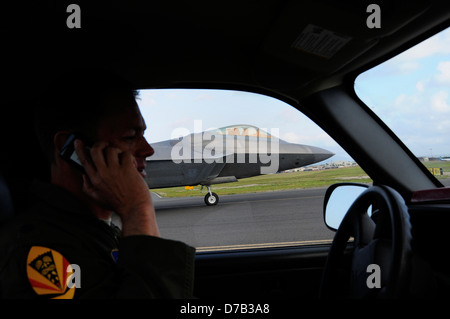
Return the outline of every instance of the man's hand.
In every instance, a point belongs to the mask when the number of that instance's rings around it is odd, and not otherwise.
[[[115,212],[122,218],[122,228],[123,236],[136,235],[146,235],[159,236],[159,232],[156,220],[155,213],[149,189],[145,181],[138,171],[135,159],[131,153],[125,152],[118,148],[110,146],[105,142],[96,143],[90,150],[90,152],[86,149],[82,141],[76,139],[75,144],[75,150],[85,170],[85,174],[83,174],[83,192],[105,208]]]

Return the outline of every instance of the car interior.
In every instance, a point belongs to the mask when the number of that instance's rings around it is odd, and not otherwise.
[[[28,200],[27,186],[36,178],[48,180],[49,173],[34,134],[32,109],[40,92],[61,73],[77,67],[99,67],[114,71],[133,83],[136,89],[185,88],[228,89],[260,93],[284,101],[306,115],[332,137],[361,167],[373,181],[373,186],[342,184],[329,189],[325,198],[323,211],[316,211],[320,215],[330,213],[327,208],[334,199],[333,191],[339,187],[357,187],[361,195],[348,203],[339,203],[344,209],[341,223],[334,226],[336,233],[333,244],[325,244],[196,253],[195,296],[201,299],[231,298],[235,299],[402,298],[446,298],[450,293],[450,273],[446,232],[450,219],[450,192],[419,161],[398,137],[355,93],[354,81],[359,74],[389,59],[450,26],[450,2],[437,0],[427,1],[310,0],[298,1],[263,0],[259,1],[232,1],[213,3],[208,1],[138,2],[111,1],[104,4],[81,1],[81,28],[70,28],[66,25],[68,1],[54,1],[7,4],[0,31],[3,39],[2,86],[0,206],[2,223],[26,208]],[[380,289],[367,289],[368,264],[376,264],[390,272],[383,272]],[[367,7],[376,1],[381,11],[381,27],[372,26],[368,21],[372,13]],[[328,39],[314,45],[304,39],[319,33],[326,34]]]

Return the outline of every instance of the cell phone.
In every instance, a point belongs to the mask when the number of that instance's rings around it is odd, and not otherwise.
[[[85,170],[84,169],[75,151],[74,141],[77,139],[83,141],[89,150],[89,144],[86,144],[86,140],[79,135],[79,134],[74,133],[69,136],[60,153],[60,156],[65,160],[72,164],[76,167],[80,169]]]

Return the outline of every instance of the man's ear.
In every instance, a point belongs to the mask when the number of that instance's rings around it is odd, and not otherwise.
[[[59,154],[61,151],[66,142],[69,137],[73,132],[69,131],[59,131],[54,135],[53,144],[54,142],[55,151]]]

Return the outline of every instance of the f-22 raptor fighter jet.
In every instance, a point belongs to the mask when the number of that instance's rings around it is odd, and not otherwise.
[[[335,154],[321,148],[305,145],[289,143],[257,127],[250,125],[236,125],[190,134],[179,138],[163,141],[152,144],[155,154],[147,159],[146,171],[147,175],[146,181],[150,189],[171,187],[200,185],[207,187],[208,191],[204,199],[206,204],[210,206],[218,204],[219,196],[211,190],[211,185],[223,183],[235,182],[240,179],[264,174],[268,174],[309,165],[328,159]]]

